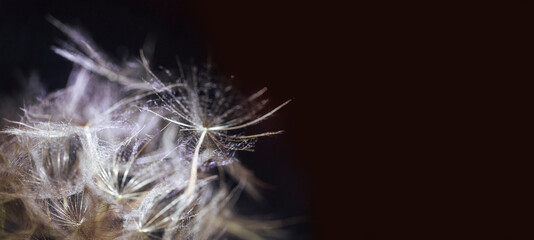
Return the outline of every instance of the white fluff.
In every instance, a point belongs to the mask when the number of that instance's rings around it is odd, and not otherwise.
[[[245,189],[256,195],[256,191],[250,183],[252,174],[241,166],[235,155],[235,150],[251,151],[256,138],[281,133],[281,131],[244,135],[241,131],[268,118],[289,102],[284,103],[269,111],[261,113],[266,101],[260,99],[266,88],[247,98],[240,97],[231,87],[225,87],[210,81],[206,73],[193,69],[186,73],[182,70],[180,76],[171,76],[167,70],[161,74],[153,72],[142,52],[138,61],[132,60],[124,64],[112,63],[86,36],[50,17],[51,22],[68,36],[72,41],[52,50],[76,64],[66,88],[50,94],[36,103],[23,108],[23,115],[19,121],[12,121],[9,128],[4,129],[1,148],[2,186],[0,193],[0,203],[3,209],[9,201],[21,201],[25,207],[20,213],[32,221],[18,229],[1,229],[0,238],[7,239],[22,236],[37,236],[52,239],[211,239],[230,234],[247,239],[261,239],[262,232],[253,229],[262,223],[251,224],[234,215],[230,199],[236,199],[238,190]],[[226,182],[218,177],[225,173],[238,180],[238,189],[229,190]],[[17,218],[2,211],[0,217],[4,219]]]

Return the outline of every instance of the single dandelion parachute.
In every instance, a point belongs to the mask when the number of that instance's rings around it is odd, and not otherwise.
[[[251,135],[228,134],[228,132],[254,125],[264,120],[289,103],[289,100],[265,114],[257,116],[264,106],[266,101],[258,103],[257,99],[265,92],[266,87],[243,101],[232,106],[230,101],[235,101],[230,87],[221,92],[219,85],[206,81],[209,76],[202,75],[193,69],[191,76],[187,78],[182,74],[183,79],[191,79],[183,85],[188,87],[178,89],[178,98],[175,94],[155,93],[164,105],[163,109],[166,113],[161,114],[149,108],[143,109],[171,123],[181,127],[183,131],[193,132],[197,137],[193,155],[189,184],[185,194],[190,197],[194,192],[200,153],[202,146],[214,146],[223,159],[229,159],[229,152],[239,150],[250,151],[252,146],[249,142],[257,138],[282,133],[282,131],[268,132]],[[157,86],[163,85],[159,79],[151,72],[148,66],[148,62],[141,52],[143,64]]]
[[[253,174],[241,165],[236,156],[236,151],[252,151],[256,138],[283,133],[279,131],[244,134],[242,130],[266,120],[290,102],[285,102],[270,110],[264,110],[268,100],[262,100],[266,87],[248,97],[242,97],[231,87],[216,83],[211,75],[194,67],[186,72],[179,63],[179,75],[174,75],[169,71],[153,72],[149,60],[141,50],[140,58],[114,64],[85,34],[49,16],[49,21],[68,36],[70,40],[52,48],[54,52],[73,62],[75,66],[66,87],[23,107],[21,119],[7,121],[10,126],[2,131],[0,149],[0,239],[217,239],[229,234],[244,239],[276,238],[281,236],[267,224],[239,216],[232,211],[239,193],[244,190],[257,197],[257,193],[253,186]],[[237,179],[237,187],[231,187],[224,178],[225,172]],[[14,207],[22,210],[15,214]]]

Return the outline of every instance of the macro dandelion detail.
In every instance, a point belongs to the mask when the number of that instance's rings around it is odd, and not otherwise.
[[[207,71],[193,67],[185,70],[179,62],[177,72],[164,69],[154,70],[144,52],[140,51],[138,58],[120,62],[111,61],[85,34],[49,16],[49,21],[71,39],[51,48],[54,52],[75,64],[66,88],[53,92],[22,107],[20,119],[6,119],[7,125],[1,132],[0,159],[0,239],[217,239],[232,236],[242,239],[271,239],[283,236],[276,230],[277,221],[261,221],[240,216],[233,211],[237,199],[243,191],[259,198],[253,174],[242,165],[236,155],[236,151],[252,151],[256,140],[261,137],[280,134],[281,130],[247,134],[245,128],[255,125],[272,116],[291,101],[286,101],[270,109],[265,108],[268,101],[262,98],[266,88],[248,97],[241,96],[233,87],[224,85]]]

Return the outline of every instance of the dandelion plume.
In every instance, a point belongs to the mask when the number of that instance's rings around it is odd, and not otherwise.
[[[220,82],[207,71],[194,67],[186,69],[180,64],[177,76],[166,69],[154,71],[149,60],[141,50],[139,57],[116,63],[100,50],[86,34],[50,16],[48,20],[70,39],[51,48],[54,52],[72,62],[74,66],[66,87],[39,98],[22,107],[20,119],[6,119],[7,127],[0,132],[0,238],[5,239],[217,239],[230,236],[246,239],[270,239],[282,237],[273,224],[241,216],[234,211],[238,197],[245,192],[259,199],[259,193],[255,183],[261,183],[240,162],[236,152],[241,151],[252,151],[258,138],[279,134],[282,130],[248,133],[246,129],[271,117],[290,102],[289,100],[269,109],[265,97],[266,87],[247,97],[240,95],[237,90]]]

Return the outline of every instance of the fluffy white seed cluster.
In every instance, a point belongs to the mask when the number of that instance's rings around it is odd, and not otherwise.
[[[217,239],[230,235],[244,239],[263,239],[276,237],[271,225],[241,217],[231,212],[236,199],[243,189],[256,197],[252,174],[239,163],[235,156],[236,150],[250,151],[256,138],[280,133],[280,131],[248,135],[241,134],[240,130],[265,120],[289,102],[283,104],[269,111],[261,111],[267,102],[261,99],[264,89],[249,97],[241,97],[231,88],[213,83],[211,75],[193,68],[187,72],[181,68],[176,74],[165,69],[154,73],[149,66],[149,61],[141,51],[140,58],[116,64],[105,55],[82,33],[51,18],[51,22],[72,40],[52,50],[73,62],[75,66],[66,88],[50,94],[36,103],[22,108],[23,114],[19,121],[10,121],[10,126],[2,131],[0,150],[0,239]],[[233,184],[228,184],[228,178],[234,178]]]

